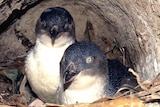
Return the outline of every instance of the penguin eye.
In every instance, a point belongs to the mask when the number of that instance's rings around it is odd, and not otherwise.
[[[86,58],[86,63],[92,63],[94,59],[94,57],[90,56]]]

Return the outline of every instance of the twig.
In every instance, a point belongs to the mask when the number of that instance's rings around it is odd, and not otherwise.
[[[141,82],[140,78],[138,74],[139,73],[137,73],[131,68],[129,68],[128,71],[130,72],[135,76],[136,76],[137,81],[141,88],[146,91],[149,91]]]
[[[160,98],[160,95],[156,93],[158,92],[152,89],[147,89],[147,87],[146,87],[142,84],[139,76],[133,69],[129,68],[128,72],[129,71],[130,72],[135,76],[136,76],[137,81],[141,88],[149,94],[147,95],[152,97],[153,98],[157,98],[155,99]],[[146,97],[147,99],[147,96]]]

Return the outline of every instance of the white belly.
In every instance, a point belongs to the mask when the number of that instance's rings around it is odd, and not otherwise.
[[[40,44],[36,44],[36,45],[32,51],[29,54],[26,59],[26,63],[25,65],[27,78],[30,84],[32,89],[37,95],[40,99],[46,102],[51,102],[55,103],[55,94],[60,81],[59,74],[60,76],[60,67],[59,63],[62,57],[65,50],[69,45],[68,43],[66,46],[59,48],[49,48],[39,43]]]
[[[69,89],[65,90],[65,91],[62,95],[62,103],[67,104],[83,103],[91,103],[97,100],[106,96],[106,94],[104,84],[100,84],[95,82],[95,84],[94,84],[88,88],[84,89]],[[79,85],[78,83],[77,85]]]

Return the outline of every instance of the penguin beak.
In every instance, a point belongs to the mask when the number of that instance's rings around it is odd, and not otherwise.
[[[67,89],[75,79],[76,77],[79,73],[80,72],[77,72],[74,66],[74,64],[70,64],[67,68],[69,69],[65,70],[64,74],[63,75],[63,81],[64,85],[63,83],[64,89],[65,92],[65,89]]]
[[[78,73],[71,73],[71,74],[68,74],[68,73],[66,75],[64,75],[65,77],[64,77],[64,92],[72,83],[75,79],[77,77]],[[68,71],[68,72],[72,72],[72,71]],[[66,71],[67,72],[67,71]]]
[[[68,70],[65,72],[64,78],[64,82],[65,84],[73,81],[76,75],[76,73],[71,73],[69,72],[73,72]]]
[[[53,46],[55,42],[55,37],[51,36],[52,44]]]

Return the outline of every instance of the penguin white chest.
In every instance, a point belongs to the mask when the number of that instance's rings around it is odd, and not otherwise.
[[[43,44],[37,44],[34,49],[30,52],[26,59],[26,70],[27,78],[30,84],[33,91],[37,94],[39,98],[46,102],[54,102],[55,94],[60,81],[60,76],[59,78],[60,72],[60,66],[59,64],[65,50],[68,46],[68,43],[66,46],[58,48],[51,48],[41,45]]]
[[[106,96],[105,91],[105,82],[104,84],[103,80],[97,78],[97,77],[83,76],[85,77],[80,77],[80,79],[76,82],[71,84],[71,88],[70,86],[67,90],[65,90],[62,96],[62,102],[66,104],[84,103],[91,103],[97,100]],[[88,85],[83,85],[86,83]]]

